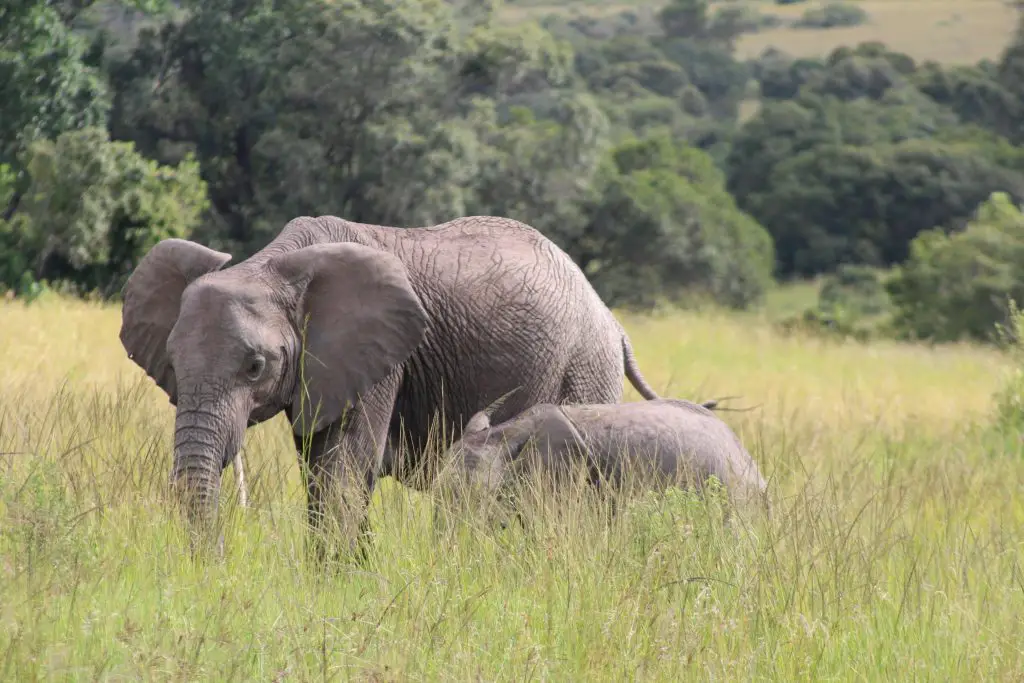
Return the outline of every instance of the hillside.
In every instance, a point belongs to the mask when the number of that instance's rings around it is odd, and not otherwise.
[[[870,23],[849,28],[809,29],[784,27],[764,29],[756,33],[744,35],[737,43],[738,57],[755,58],[767,47],[774,47],[799,57],[822,57],[840,45],[853,45],[865,41],[882,41],[892,50],[905,53],[919,60],[932,60],[952,64],[970,64],[982,59],[996,59],[1012,36],[1016,18],[1015,11],[1010,3],[998,0],[854,0],[869,13]],[[632,10],[640,14],[655,11],[663,2],[642,0],[632,3],[596,0],[528,1],[507,1],[501,12],[512,20],[520,21],[542,17],[547,14],[604,16]],[[780,6],[772,2],[738,1],[712,2],[712,7],[743,5],[792,21],[808,9],[823,4],[817,1]]]

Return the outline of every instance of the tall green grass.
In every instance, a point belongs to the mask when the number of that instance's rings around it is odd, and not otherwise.
[[[754,409],[719,414],[737,430],[768,479],[775,505],[772,520],[744,516],[726,526],[711,501],[676,492],[633,499],[610,520],[584,495],[527,511],[527,525],[498,526],[471,510],[438,525],[430,495],[384,481],[370,509],[373,537],[367,563],[346,563],[330,572],[317,572],[305,562],[305,510],[291,438],[282,417],[251,430],[244,446],[251,508],[237,508],[231,472],[224,473],[225,558],[197,563],[165,500],[174,413],[163,394],[128,361],[117,340],[118,308],[48,299],[31,306],[0,304],[0,355],[5,361],[0,401],[0,680],[886,680],[1009,680],[1024,676],[1024,511],[1020,438],[1004,420],[996,427],[994,399],[1015,369],[1015,358],[972,346],[929,348],[889,343],[866,345],[777,335],[761,315],[675,314],[652,318],[623,316],[645,375],[663,394],[695,398],[740,395],[724,405]]]

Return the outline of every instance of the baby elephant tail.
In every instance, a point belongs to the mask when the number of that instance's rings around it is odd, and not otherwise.
[[[647,400],[655,400],[660,398],[658,395],[642,376],[638,367],[628,335],[622,329],[621,337],[624,355],[625,374],[634,388]]]

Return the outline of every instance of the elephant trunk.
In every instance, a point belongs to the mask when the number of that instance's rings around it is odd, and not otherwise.
[[[171,481],[182,504],[192,532],[203,537],[216,518],[222,472],[226,461],[233,457],[240,440],[233,430],[220,415],[226,415],[229,411],[212,411],[208,408],[179,405],[175,427],[174,458]]]

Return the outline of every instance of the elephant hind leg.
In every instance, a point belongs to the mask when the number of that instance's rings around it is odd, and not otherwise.
[[[558,403],[566,405],[619,403],[623,395],[623,380],[621,366],[621,359],[599,357],[586,357],[570,364],[563,377]]]

